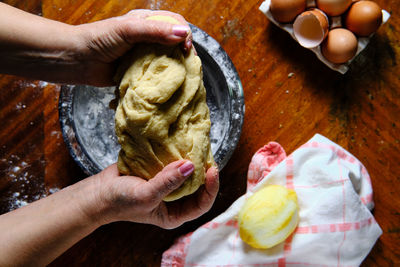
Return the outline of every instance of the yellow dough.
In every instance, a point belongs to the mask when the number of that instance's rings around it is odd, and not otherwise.
[[[146,20],[150,20],[166,22],[173,24],[180,24],[180,22],[176,19],[170,16],[158,15],[153,15],[155,16],[150,16],[146,18]]]
[[[129,65],[119,85],[119,102],[116,111],[116,134],[121,147],[118,160],[118,169],[123,174],[138,176],[149,180],[171,162],[182,159],[189,159],[195,164],[195,171],[185,182],[182,186],[167,196],[164,201],[172,201],[193,193],[204,183],[206,170],[215,164],[210,147],[209,133],[211,124],[209,116],[209,111],[206,101],[206,91],[203,83],[201,61],[199,57],[194,54],[193,50],[185,57],[178,46],[166,46],[158,44],[138,44],[122,65]]]

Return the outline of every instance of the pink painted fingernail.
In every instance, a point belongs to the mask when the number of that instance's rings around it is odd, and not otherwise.
[[[187,26],[183,25],[175,25],[174,27],[173,25],[172,31],[173,29],[173,33],[175,36],[182,37],[186,37],[188,34],[190,30],[191,29]]]
[[[187,160],[184,164],[179,167],[179,171],[182,175],[186,177],[190,175],[194,170],[194,166],[192,162],[188,161]]]

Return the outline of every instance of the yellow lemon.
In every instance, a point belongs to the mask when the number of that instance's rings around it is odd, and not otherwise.
[[[253,247],[263,249],[272,247],[284,241],[295,229],[299,221],[297,196],[295,191],[279,185],[270,185],[261,189],[248,198],[239,213],[238,220],[240,237],[245,242]]]

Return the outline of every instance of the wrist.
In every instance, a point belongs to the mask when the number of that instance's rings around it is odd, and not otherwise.
[[[12,50],[10,54],[7,48],[3,56],[8,64],[4,66],[4,72],[11,74],[15,74],[34,79],[48,80],[52,82],[64,82],[77,80],[77,73],[83,73],[84,68],[79,62],[79,54],[81,44],[78,32],[74,26],[63,24],[57,26],[56,32],[50,30],[48,34],[52,37],[42,39],[42,42],[38,44],[34,41],[21,47]]]
[[[25,12],[4,4],[0,4],[0,11],[3,15],[0,19],[0,26],[4,25],[0,30],[0,54],[2,61],[0,64],[0,71],[4,73],[23,76],[30,78],[46,80],[58,82],[64,82],[74,77],[75,73],[83,73],[79,70],[78,53],[81,49],[83,43],[77,27],[56,21],[51,20]]]
[[[70,186],[74,193],[73,193],[76,204],[78,208],[82,214],[83,223],[89,224],[91,228],[95,229],[105,224],[112,222],[109,218],[111,208],[107,201],[105,201],[104,196],[104,183],[99,175],[94,175],[83,180],[75,184]]]

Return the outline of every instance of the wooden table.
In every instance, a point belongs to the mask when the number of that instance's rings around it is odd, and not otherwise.
[[[245,192],[247,166],[256,150],[269,141],[277,141],[290,153],[318,132],[345,148],[361,160],[370,173],[374,187],[375,217],[383,230],[383,234],[364,263],[365,266],[394,266],[400,264],[400,70],[400,7],[397,0],[375,0],[386,10],[393,14],[388,23],[381,27],[361,56],[357,58],[345,76],[328,69],[313,53],[301,47],[286,33],[275,26],[258,10],[261,0],[207,0],[203,1],[191,0],[113,0],[68,0],[11,0],[5,2],[32,13],[71,24],[79,24],[121,15],[136,8],[164,9],[182,14],[188,21],[198,26],[215,38],[227,52],[236,66],[243,84],[246,104],[246,112],[242,135],[238,146],[230,161],[221,174],[221,189],[214,207],[208,214],[175,230],[163,230],[153,226],[122,222],[103,226],[59,257],[51,266],[159,266],[162,252],[168,248],[178,236],[194,230],[199,226],[224,211],[236,199]],[[57,107],[60,85],[3,75],[0,78],[0,120],[2,124],[0,131],[0,208],[3,213],[45,196],[85,177],[70,156],[61,136]]]

